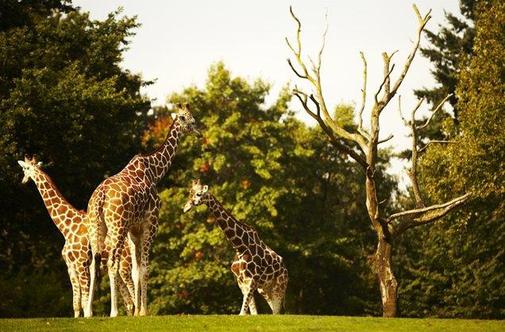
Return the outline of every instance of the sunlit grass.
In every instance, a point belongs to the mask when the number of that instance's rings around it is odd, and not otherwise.
[[[106,331],[388,331],[404,331],[408,332],[423,331],[505,331],[505,321],[449,319],[389,319],[365,317],[311,316],[286,315],[280,316],[265,315],[240,317],[236,316],[217,315],[201,316],[184,316],[161,316],[133,318],[129,317],[122,317],[116,318],[96,317],[91,319],[53,318],[27,319],[0,319],[0,331]]]

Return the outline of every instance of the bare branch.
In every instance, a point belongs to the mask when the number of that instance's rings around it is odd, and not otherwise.
[[[363,121],[362,116],[365,108],[366,100],[367,79],[367,62],[363,52],[359,52],[363,63],[363,88],[361,89],[362,95],[362,101],[361,106],[358,112],[358,131],[363,131],[364,133],[363,126]]]
[[[289,59],[287,59],[287,61],[293,72],[299,77],[303,79],[308,79],[308,76],[303,75],[298,72],[294,67],[292,64],[291,60]]]
[[[322,36],[322,42],[320,50],[318,54],[318,60],[317,67],[316,72],[317,70],[317,75],[320,76],[320,72],[322,60],[322,56],[325,46],[326,42],[326,38],[328,30],[328,14],[326,10],[325,17],[325,29]]]
[[[301,103],[305,110],[313,119],[317,121],[322,129],[328,136],[332,145],[340,151],[349,156],[361,165],[366,170],[367,165],[364,157],[343,143],[339,140],[337,138],[333,132],[326,124],[320,115],[320,108],[319,104],[313,95],[308,96],[307,94],[299,90],[295,89],[293,93]],[[317,109],[316,112],[313,112],[308,105],[308,97],[314,103]]]
[[[297,26],[296,39],[297,42],[296,49],[292,46],[287,37],[285,39],[288,46],[294,54],[298,64],[304,73],[302,74],[295,70],[293,65],[289,59],[288,64],[298,77],[309,80],[311,83],[315,83],[314,78],[310,76],[306,66],[301,57],[302,56],[301,52],[302,48],[301,37],[301,22],[296,16],[293,10],[291,5],[290,8],[290,12],[292,17],[296,22]]]
[[[390,224],[394,223],[395,235],[399,235],[408,229],[417,226],[423,225],[434,222],[443,217],[456,208],[462,205],[471,197],[471,193],[467,193],[465,194],[445,203],[422,208],[405,211],[393,214],[387,218],[387,223]]]
[[[458,143],[454,141],[442,140],[432,140],[427,143],[423,147],[419,149],[418,154],[420,154],[426,150],[426,149],[429,145],[437,143],[442,144],[454,144]]]
[[[409,122],[405,119],[402,112],[401,103],[401,95],[399,95],[398,98],[398,109],[400,116],[402,120],[406,126],[409,126]]]
[[[320,113],[320,107],[319,103],[315,98],[313,94],[311,94],[310,97],[311,100],[315,105],[317,109],[317,115],[320,119],[321,118]]]
[[[298,65],[301,71],[296,70],[292,62],[288,61],[289,66],[297,76],[310,82],[314,90],[314,101],[317,101],[318,108],[322,114],[320,123],[324,123],[326,127],[330,129],[337,136],[343,139],[358,143],[359,148],[363,150],[366,146],[366,139],[361,133],[352,133],[348,131],[341,126],[337,124],[330,114],[326,105],[322,90],[321,77],[320,72],[322,59],[322,54],[324,50],[325,40],[327,31],[327,27],[323,34],[323,41],[322,46],[318,54],[318,62],[316,65],[311,59],[312,65],[312,74],[308,71],[307,66],[302,58],[301,49],[301,22],[294,13],[292,7],[290,7],[290,12],[297,25],[297,31],[296,40],[297,44],[294,48],[287,39],[288,47],[292,50]]]
[[[419,99],[418,102],[414,108],[411,113],[411,125],[415,125],[415,115],[418,110],[422,104],[425,100],[424,96],[423,98]],[[418,129],[417,127],[413,129]]]
[[[306,94],[298,90],[294,90],[293,93],[299,100],[306,112],[313,118],[317,121],[319,121],[317,114],[312,111],[308,105],[308,99]]]
[[[416,128],[415,114],[422,104],[425,98],[421,98],[411,112],[411,120],[407,123],[411,130],[411,149],[412,153],[411,158],[411,167],[407,173],[412,183],[412,187],[417,208],[421,208],[425,206],[421,193],[417,176],[418,151],[417,147],[418,135]]]
[[[406,60],[403,68],[399,76],[393,86],[389,94],[385,94],[382,103],[387,104],[391,98],[395,95],[403,81],[410,67],[419,47],[420,42],[423,30],[430,19],[431,8],[423,18],[420,13],[416,5],[413,5],[413,8],[418,19],[418,26],[416,38],[412,49]]]
[[[294,13],[292,6],[291,5],[289,9],[292,17],[296,22],[297,24],[297,31],[298,49],[295,53],[299,55],[301,54],[301,45],[300,41],[301,29],[301,22],[296,16]]]
[[[389,95],[390,91],[390,76],[389,72],[390,64],[390,59],[391,59],[386,52],[384,52],[382,53],[384,65],[384,78],[385,82],[384,83],[384,93],[387,95]]]
[[[381,144],[386,142],[392,139],[394,136],[395,135],[391,134],[386,138],[381,140],[379,140],[377,144]]]
[[[390,69],[384,76],[384,78],[377,91],[374,97],[375,99],[376,104],[379,104],[378,97],[383,88],[386,83],[389,85],[388,81],[389,82],[392,71],[394,70],[395,64],[393,64]],[[383,103],[383,106],[385,106],[385,103]]]
[[[431,115],[423,125],[417,127],[416,129],[421,130],[427,127],[430,122],[434,116],[442,107],[445,103],[453,94],[449,94],[442,100],[432,112]]]

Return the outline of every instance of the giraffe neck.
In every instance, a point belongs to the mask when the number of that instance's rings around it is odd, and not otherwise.
[[[218,225],[223,231],[228,240],[237,251],[240,252],[244,250],[250,246],[250,242],[245,240],[252,234],[248,234],[253,229],[249,226],[236,220],[211,193],[206,193],[202,200],[209,208],[216,218],[216,221]]]
[[[150,154],[141,156],[146,159],[145,160],[146,173],[153,183],[158,183],[163,177],[171,166],[180,138],[182,135],[182,129],[178,119],[175,119],[171,126],[165,141],[157,150]]]
[[[78,220],[81,213],[70,204],[66,200],[62,195],[50,177],[46,173],[39,169],[36,169],[35,178],[33,179],[35,183],[52,220],[66,239],[71,231],[72,222],[74,223]]]

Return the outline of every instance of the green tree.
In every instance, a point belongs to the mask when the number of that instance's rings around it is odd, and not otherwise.
[[[52,9],[62,12],[68,12],[74,10],[70,3],[72,2],[68,0],[2,0],[0,3],[0,31],[4,31],[14,27],[29,26],[39,19],[43,19],[51,14]]]
[[[472,54],[472,48],[474,39],[475,31],[473,24],[475,7],[477,2],[476,0],[460,0],[460,11],[463,17],[460,17],[451,13],[445,13],[446,25],[441,25],[439,31],[435,32],[426,29],[425,34],[431,45],[420,49],[423,56],[429,59],[433,65],[432,74],[437,84],[435,87],[419,89],[414,92],[419,98],[424,98],[435,107],[439,101],[450,95],[448,100],[452,108],[452,116],[447,112],[439,112],[426,130],[423,135],[435,139],[442,139],[453,134],[442,129],[443,122],[451,119],[457,129],[460,111],[457,103],[456,86],[462,65]]]
[[[284,258],[290,275],[286,305],[288,312],[336,314],[362,314],[375,312],[374,301],[370,301],[370,274],[361,258],[370,248],[367,239],[355,234],[365,232],[371,236],[371,231],[357,220],[365,218],[363,202],[363,187],[358,183],[359,169],[349,160],[327,152],[328,146],[319,130],[309,128],[295,119],[286,106],[291,96],[284,89],[272,106],[265,106],[265,99],[269,91],[269,85],[259,80],[251,84],[239,77],[233,76],[219,63],[211,67],[206,85],[203,89],[192,87],[170,97],[171,103],[188,102],[204,133],[203,141],[189,136],[182,141],[170,173],[163,186],[160,226],[154,245],[151,277],[152,311],[159,314],[178,313],[236,313],[240,307],[242,296],[229,269],[234,253],[204,206],[184,216],[181,209],[187,198],[189,186],[193,178],[200,178],[237,218],[255,227],[265,242]],[[145,141],[152,145],[164,138],[159,133],[161,126],[154,123],[147,134]],[[158,121],[166,123],[166,109],[161,111]],[[259,300],[260,312],[268,312],[266,304]]]
[[[455,145],[431,146],[422,162],[423,171],[432,175],[423,184],[432,200],[443,199],[453,191],[468,190],[474,192],[475,199],[465,207],[465,213],[448,217],[452,222],[438,225],[428,231],[421,231],[413,236],[422,239],[422,245],[418,242],[407,243],[405,247],[413,253],[413,259],[403,262],[406,283],[403,308],[408,315],[433,315],[447,317],[505,318],[505,253],[503,246],[505,239],[505,143],[504,119],[505,105],[505,5],[502,1],[483,1],[475,8],[476,34],[472,58],[465,65],[458,78],[457,91],[460,114],[460,134],[454,139]]]
[[[73,10],[64,13],[55,9],[53,1],[43,10],[30,12],[24,25],[18,22],[0,32],[0,168],[0,228],[0,270],[5,280],[17,280],[20,287],[34,286],[26,275],[33,273],[46,274],[50,271],[58,271],[61,277],[54,284],[61,284],[61,293],[53,295],[70,297],[66,273],[60,254],[62,239],[52,224],[36,191],[32,186],[20,186],[21,172],[15,160],[22,159],[24,154],[35,154],[48,165],[47,170],[57,182],[63,193],[77,208],[85,208],[91,192],[106,174],[113,173],[140,149],[140,139],[151,103],[138,92],[144,83],[139,76],[122,69],[119,65],[133,31],[138,25],[134,18],[120,17],[119,12],[111,14],[103,21],[92,21],[86,13]],[[51,315],[67,315],[55,308]],[[37,309],[25,311],[25,315],[35,314]],[[5,308],[0,307],[0,315],[6,313]],[[39,2],[42,7],[47,2]]]

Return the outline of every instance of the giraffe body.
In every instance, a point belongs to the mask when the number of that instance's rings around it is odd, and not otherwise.
[[[40,164],[33,159],[26,159],[18,162],[23,169],[25,174],[23,181],[24,184],[31,178],[34,182],[54,223],[64,237],[65,241],[61,254],[66,264],[72,288],[74,317],[79,317],[82,309],[86,308],[89,295],[89,285],[90,281],[89,266],[91,259],[91,250],[88,235],[88,228],[86,224],[86,212],[76,209],[64,198],[51,178],[40,168]],[[133,283],[131,279],[131,259],[128,249],[121,256],[121,290],[124,302],[128,312],[132,312],[133,306],[132,296],[133,294]]]
[[[216,218],[216,221],[235,250],[236,254],[231,269],[243,294],[243,300],[240,315],[244,315],[248,313],[257,314],[254,296],[256,290],[264,297],[272,310],[273,314],[279,314],[282,306],[288,281],[288,272],[283,262],[283,258],[263,242],[254,228],[244,223],[237,221],[208,190],[208,186],[202,186],[198,180],[193,182],[189,199],[184,208],[185,213],[194,206],[205,203]]]
[[[88,307],[90,315],[92,315],[91,307],[95,285],[94,273],[98,256],[103,252],[103,246],[107,247],[108,257],[107,263],[111,293],[111,317],[117,316],[117,304],[116,283],[118,275],[118,268],[117,264],[121,250],[127,241],[130,245],[130,250],[132,258],[132,272],[134,287],[134,293],[135,315],[147,315],[147,290],[149,255],[150,248],[158,227],[158,214],[160,206],[160,200],[157,192],[156,185],[168,170],[172,162],[180,137],[187,131],[195,130],[194,126],[195,120],[186,108],[181,107],[174,119],[164,144],[153,153],[145,155],[136,155],[130,161],[119,173],[103,181],[95,190],[88,204],[88,215],[93,259],[90,269],[92,273],[91,286]]]

